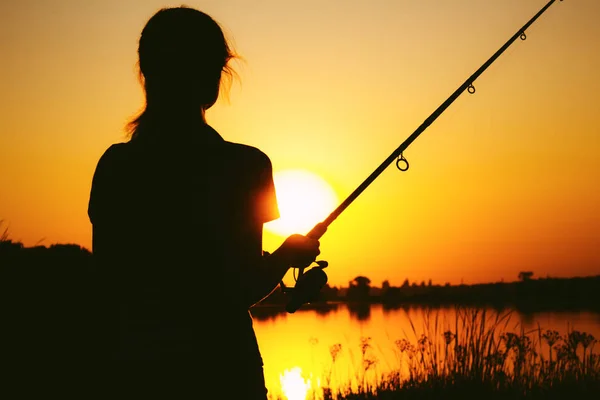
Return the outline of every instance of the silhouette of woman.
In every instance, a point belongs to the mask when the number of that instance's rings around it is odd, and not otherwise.
[[[149,19],[139,39],[139,66],[146,97],[145,109],[129,125],[131,136],[127,142],[114,144],[107,149],[98,162],[93,178],[88,212],[93,228],[93,249],[101,291],[97,336],[99,355],[105,362],[106,381],[126,386],[138,393],[144,388],[153,393],[159,386],[187,390],[193,388],[199,394],[221,389],[223,398],[266,399],[262,362],[249,310],[275,289],[290,267],[310,264],[320,252],[318,240],[299,234],[289,236],[270,256],[262,250],[263,223],[279,218],[270,159],[257,148],[224,140],[206,121],[205,113],[218,99],[222,78],[231,77],[230,60],[235,57],[218,23],[201,11],[185,6],[162,9]]]

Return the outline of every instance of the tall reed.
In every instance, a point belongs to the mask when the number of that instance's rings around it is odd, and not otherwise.
[[[342,345],[336,344],[331,347],[331,365],[328,376],[323,379],[325,385],[312,393],[311,398],[330,400],[366,399],[449,398],[454,395],[469,398],[554,398],[600,396],[600,356],[594,350],[597,340],[590,334],[571,329],[563,334],[553,330],[545,330],[540,326],[527,332],[518,324],[510,326],[512,312],[493,312],[483,309],[457,307],[452,329],[447,329],[448,321],[441,321],[439,311],[425,313],[423,327],[418,327],[410,320],[413,339],[403,338],[395,341],[397,356],[397,365],[389,372],[375,377],[368,371],[373,371],[376,359],[368,354],[372,345],[370,338],[363,338],[360,344],[362,359],[356,374],[357,385],[333,388],[328,386]]]

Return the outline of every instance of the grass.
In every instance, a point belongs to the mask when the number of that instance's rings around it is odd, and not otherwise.
[[[378,360],[373,356],[371,338],[363,338],[360,345],[360,364],[356,371],[355,382],[336,389],[330,387],[336,366],[336,358],[342,349],[340,343],[330,347],[331,363],[328,374],[321,379],[322,385],[306,397],[312,399],[336,400],[371,399],[506,399],[567,399],[600,398],[600,356],[593,350],[597,340],[590,334],[573,330],[564,333],[538,328],[527,332],[522,329],[512,330],[508,327],[510,313],[490,313],[480,309],[458,309],[452,330],[442,330],[438,314],[426,316],[422,330],[411,324],[415,340],[402,339],[395,342],[396,352],[395,368],[384,374],[376,374]]]

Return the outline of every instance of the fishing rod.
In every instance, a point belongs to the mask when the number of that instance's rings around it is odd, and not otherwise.
[[[325,230],[395,159],[397,168],[403,172],[408,170],[409,164],[403,153],[413,142],[419,136],[466,90],[470,94],[474,94],[476,90],[473,83],[484,71],[518,39],[526,40],[527,36],[525,32],[556,0],[551,0],[524,25],[495,53],[477,70],[468,78],[395,150],[322,222],[314,226],[306,236],[318,239],[323,235]],[[283,291],[292,295],[286,309],[289,313],[293,313],[304,304],[314,300],[318,296],[319,292],[327,282],[327,276],[323,270],[328,265],[326,261],[317,261],[318,265],[313,267],[304,274],[305,267],[293,267],[298,269],[295,286],[288,289],[281,281]]]

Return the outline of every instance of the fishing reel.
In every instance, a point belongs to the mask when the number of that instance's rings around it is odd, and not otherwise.
[[[310,268],[308,271],[304,272],[305,267],[298,267],[298,275],[294,272],[295,286],[292,288],[288,287],[282,282],[280,283],[283,293],[290,295],[290,299],[286,307],[286,311],[289,313],[293,313],[304,304],[317,300],[321,290],[324,287],[328,280],[327,274],[322,270],[328,266],[328,261],[316,261],[316,265]]]

